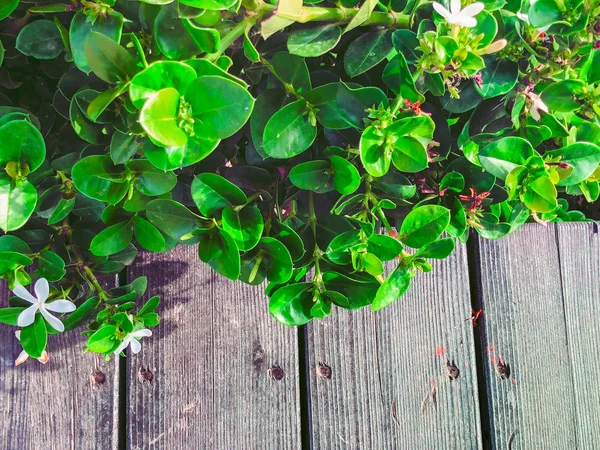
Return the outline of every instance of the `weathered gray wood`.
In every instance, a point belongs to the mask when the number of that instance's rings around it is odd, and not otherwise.
[[[600,235],[595,224],[585,223],[571,223],[558,225],[558,236],[567,336],[573,375],[577,421],[578,450],[594,450],[599,447],[600,427]]]
[[[481,449],[481,440],[473,330],[470,319],[471,313],[466,247],[461,244],[449,260],[436,262],[432,273],[418,274],[405,297],[378,313],[365,310],[350,313],[338,309],[326,320],[314,321],[307,327],[312,435],[314,449]],[[461,373],[456,381],[449,381],[446,370],[447,360],[454,360]],[[316,375],[320,363],[331,368],[331,379]]]
[[[118,448],[118,414],[116,397],[118,382],[118,365],[113,361],[108,363],[102,358],[90,353],[81,353],[87,340],[76,331],[49,336],[48,345],[49,360],[45,366],[30,358],[25,364],[15,367],[14,361],[22,350],[14,334],[16,328],[0,323],[0,424],[0,448],[10,450],[38,450],[91,449],[106,450]],[[90,381],[90,374],[96,368],[105,374],[105,383],[93,390]],[[0,286],[0,306],[5,307],[10,294],[4,282]]]
[[[485,373],[492,448],[497,449],[514,449],[574,449],[579,448],[569,337],[565,320],[565,310],[556,224],[550,224],[547,228],[537,224],[529,224],[511,236],[497,241],[478,240],[478,251],[480,274],[480,297],[485,319],[481,322],[483,361]],[[504,380],[497,372],[499,362],[505,362],[510,368],[510,376]],[[581,302],[581,307],[592,303],[591,298]],[[590,238],[582,233],[579,238],[584,241]],[[572,292],[578,298],[580,292]],[[588,389],[598,389],[590,386],[586,384]],[[561,223],[559,227],[569,227]]]
[[[143,340],[141,354],[128,356],[128,404],[127,449],[300,449],[297,330],[277,324],[268,314],[268,302],[261,287],[250,287],[240,282],[232,282],[218,275],[198,260],[195,247],[179,247],[168,254],[140,254],[139,261],[130,272],[132,276],[148,275],[149,295],[161,294],[162,301],[159,311],[163,322],[153,330],[154,336]],[[152,384],[142,384],[137,376],[142,366],[153,373]],[[268,370],[275,365],[283,370],[283,378],[275,381]]]

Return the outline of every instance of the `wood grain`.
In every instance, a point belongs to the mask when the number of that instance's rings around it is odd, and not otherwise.
[[[484,313],[481,330],[484,367],[491,435],[489,444],[495,449],[512,449],[536,449],[571,450],[579,447],[577,436],[578,422],[576,417],[571,350],[567,330],[557,235],[557,225],[551,224],[547,227],[531,223],[509,237],[495,241],[478,240],[477,250],[480,272],[480,289],[479,296]],[[510,368],[510,376],[504,380],[496,371],[501,358]],[[591,303],[591,297],[581,305]],[[560,229],[570,225],[559,224]],[[579,293],[574,291],[572,295],[579,297]],[[581,233],[578,239],[585,240]]]
[[[433,273],[418,274],[407,295],[377,314],[365,309],[353,312],[337,310],[326,320],[312,322],[307,328],[310,377],[310,412],[314,449],[481,449],[481,440],[474,345],[467,261],[465,245],[460,245],[449,259],[434,263]],[[447,359],[455,362],[461,373],[455,381],[450,381],[446,372]],[[316,375],[321,363],[331,368],[331,379]]]
[[[263,286],[253,287],[224,279],[198,260],[195,247],[180,247],[167,254],[142,254],[130,272],[131,277],[147,275],[149,283],[149,295],[160,294],[162,299],[159,311],[163,322],[153,330],[155,335],[143,341],[141,354],[128,356],[128,397],[127,449],[300,449],[300,427],[297,330],[277,324],[268,314],[268,301],[263,292]],[[153,383],[141,383],[137,376],[142,366],[153,373]],[[283,369],[283,379],[273,380],[268,370],[275,366]]]
[[[14,361],[22,350],[14,334],[16,328],[0,324],[0,432],[0,448],[10,450],[38,450],[91,449],[106,450],[118,448],[118,410],[116,398],[118,387],[118,366],[114,360],[108,363],[96,355],[82,352],[86,340],[77,330],[59,335],[50,335],[47,348],[50,358],[47,364],[43,365],[31,358],[23,365],[15,367]],[[90,375],[95,368],[103,372],[106,378],[105,383],[92,390]],[[0,306],[6,307],[9,295],[6,285],[3,281],[0,287]]]
[[[577,415],[577,427],[576,431],[578,448],[584,450],[591,450],[599,448],[598,439],[600,435],[600,259],[600,235],[596,224],[584,223],[559,224],[557,231],[563,292],[565,320],[575,395],[575,408]]]

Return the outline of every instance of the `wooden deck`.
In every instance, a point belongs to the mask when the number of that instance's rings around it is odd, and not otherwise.
[[[478,240],[458,248],[450,259],[434,264],[434,272],[418,276],[406,297],[379,313],[335,311],[332,317],[295,330],[276,323],[269,315],[263,290],[226,280],[198,261],[194,248],[181,247],[169,254],[143,254],[127,276],[148,275],[149,293],[162,295],[161,324],[154,329],[154,337],[143,341],[141,354],[109,362],[81,350],[86,339],[75,333],[49,337],[50,362],[45,367],[33,361],[16,368],[12,365],[20,350],[12,327],[0,325],[0,446],[2,450],[241,449],[402,449],[413,450],[462,449],[563,450],[600,448],[600,237],[596,223],[571,223],[544,227],[534,224],[501,241]],[[90,374],[95,368],[105,373],[106,382],[98,387],[90,384]],[[142,367],[153,373],[153,383],[142,383],[137,375]],[[448,379],[448,361],[461,372],[455,380]],[[483,312],[474,328],[470,313],[481,308]],[[6,305],[7,290],[0,290],[0,304]]]

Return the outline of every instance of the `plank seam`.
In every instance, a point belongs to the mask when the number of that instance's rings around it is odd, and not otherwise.
[[[129,357],[123,358],[119,355],[116,355],[117,363],[115,369],[118,375],[114,377],[116,385],[114,391],[117,398],[114,401],[116,408],[117,435],[116,448],[120,450],[126,450],[127,444],[127,426],[128,422],[127,411],[128,396],[127,383]],[[118,275],[117,280],[119,286],[124,286],[128,284],[127,269],[123,269]]]
[[[306,331],[306,325],[298,327],[298,359],[299,381],[300,411],[300,422],[301,448],[304,450],[312,450],[313,446],[312,435],[313,437],[311,406],[310,377],[310,366],[307,353],[308,343],[308,337]]]
[[[483,448],[491,448],[491,437],[488,394],[488,386],[486,380],[483,347],[483,343],[485,340],[485,331],[481,323],[473,328],[473,336],[477,377],[476,382],[478,394],[482,442]],[[467,259],[468,275],[472,308],[474,311],[482,308],[480,287],[479,283],[481,275],[481,261],[479,257],[479,236],[472,236],[467,242]],[[485,310],[483,318],[485,321]]]
[[[577,411],[579,411],[575,385],[575,371],[573,365],[574,361],[573,348],[569,340],[569,334],[567,320],[567,309],[565,299],[564,278],[562,265],[562,261],[559,240],[559,231],[558,226],[554,225],[555,237],[555,242],[557,250],[558,264],[560,283],[561,298],[563,309],[563,316],[565,323],[565,340],[569,355],[569,363],[571,375],[571,383],[573,391],[573,396],[572,394],[575,420],[575,440],[578,446],[580,445],[580,438],[579,434],[580,420]]]

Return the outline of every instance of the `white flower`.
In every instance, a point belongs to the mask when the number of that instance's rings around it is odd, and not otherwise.
[[[477,23],[475,16],[481,12],[484,8],[484,4],[480,2],[473,3],[461,10],[461,0],[450,0],[450,11],[449,11],[439,3],[435,2],[433,4],[434,9],[445,19],[448,24],[453,25],[457,25],[469,28],[475,27]]]
[[[139,329],[141,330],[134,331],[128,334],[123,340],[120,346],[116,349],[114,353],[118,355],[129,346],[131,347],[131,351],[135,354],[139,353],[141,349],[141,345],[137,338],[147,337],[152,335],[151,330],[147,329]]]
[[[18,366],[24,363],[29,357],[28,353],[24,350],[19,354],[19,355],[15,361],[15,366]],[[40,363],[45,364],[48,362],[49,358],[48,354],[45,349],[42,353],[41,357],[37,358],[37,359]],[[20,342],[20,337],[21,331],[19,330],[15,332],[15,335]]]
[[[44,278],[40,278],[35,285],[35,291],[37,298],[32,295],[22,286],[17,284],[13,290],[15,295],[33,304],[23,311],[18,318],[18,326],[23,327],[27,326],[33,323],[35,319],[35,315],[38,309],[46,321],[56,330],[60,332],[64,331],[64,326],[62,322],[47,311],[62,313],[71,312],[75,310],[76,306],[70,301],[62,299],[56,300],[50,303],[45,303],[49,295],[49,286],[48,281]]]
[[[528,92],[527,95],[529,99],[530,99],[532,103],[530,107],[529,112],[531,116],[534,120],[538,122],[541,120],[541,116],[539,112],[540,111],[547,113],[549,112],[547,105],[542,101],[541,96],[532,92]]]

